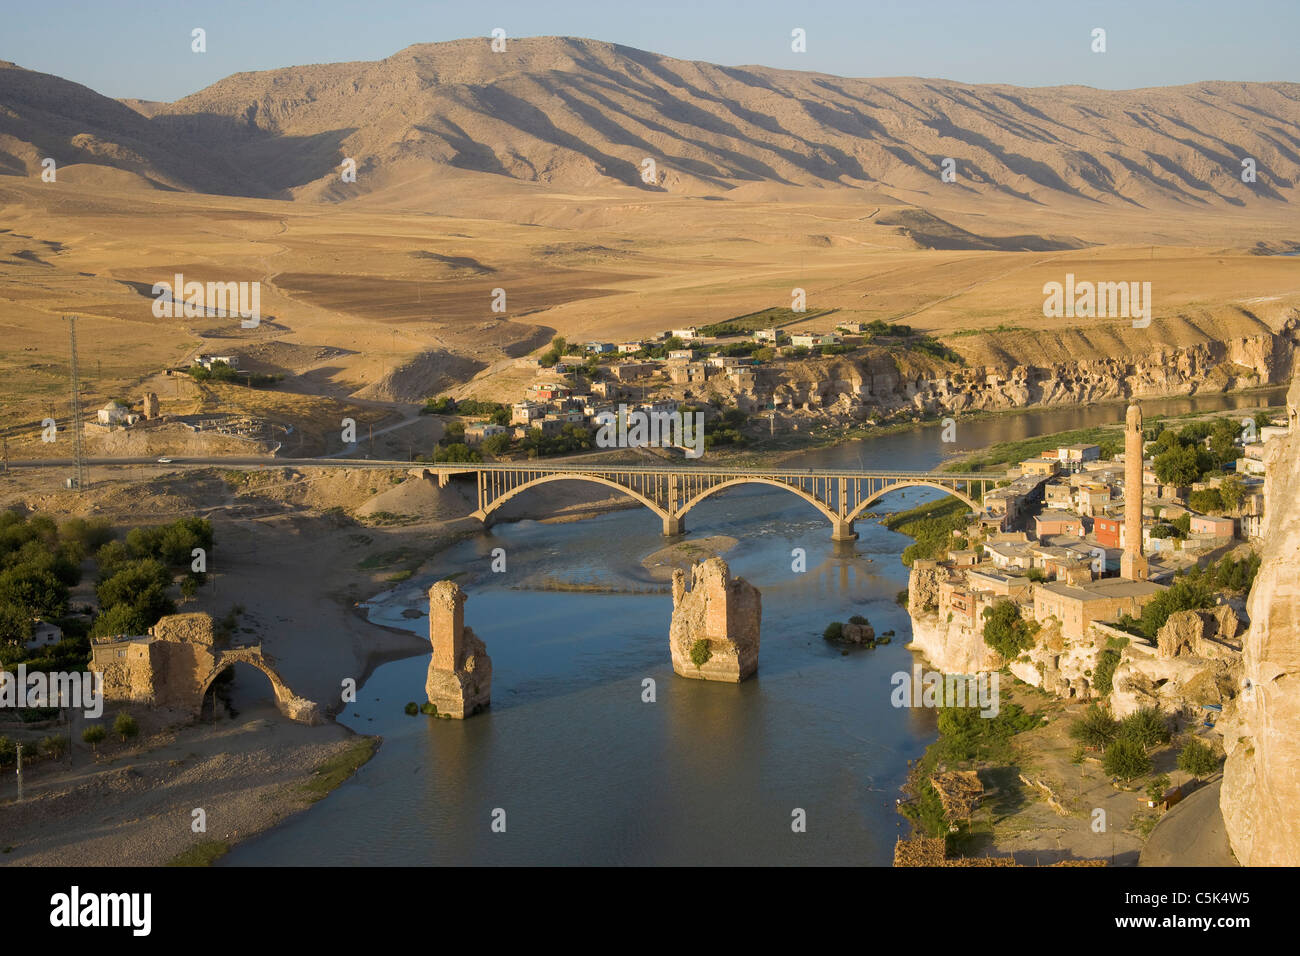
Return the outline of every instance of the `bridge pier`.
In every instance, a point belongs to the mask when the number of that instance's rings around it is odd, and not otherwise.
[[[838,518],[833,520],[832,541],[851,541],[857,539],[858,535],[853,528],[853,521],[848,519],[842,519]]]
[[[673,537],[683,535],[686,530],[684,516],[668,515],[663,516],[663,535],[667,537]]]

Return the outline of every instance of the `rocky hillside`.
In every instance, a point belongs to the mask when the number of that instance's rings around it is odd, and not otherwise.
[[[1224,208],[1257,202],[1294,202],[1300,177],[1300,84],[1208,82],[1183,87],[1109,91],[1080,87],[1024,88],[913,78],[859,79],[761,67],[734,68],[672,58],[595,40],[543,37],[511,40],[505,53],[493,53],[486,38],[413,45],[381,61],[309,65],[231,76],[175,103],[108,104],[84,87],[10,67],[0,71],[0,159],[10,172],[32,171],[32,157],[41,154],[144,171],[153,169],[201,190],[344,199],[425,176],[462,170],[572,187],[606,183],[673,192],[720,194],[745,185],[850,185],[933,191],[943,157],[957,160],[957,192],[1018,198],[1033,204],[1071,196],[1131,208],[1173,204],[1187,208]],[[357,159],[358,183],[343,189],[337,169],[344,156]],[[184,170],[175,163],[183,147],[211,159]],[[1256,159],[1258,182],[1246,185],[1240,179],[1242,156]],[[653,185],[641,179],[646,156],[657,163]],[[94,150],[72,143],[80,133],[95,137]],[[236,168],[242,175],[234,182],[222,170]]]
[[[1300,442],[1300,379],[1298,375],[1286,399],[1292,435],[1272,444],[1266,478],[1266,534],[1261,550],[1263,561],[1247,603],[1251,624],[1244,643],[1244,671],[1248,686],[1236,700],[1225,706],[1221,725],[1227,757],[1221,794],[1221,807],[1231,845],[1239,861],[1246,866],[1300,866],[1300,817],[1295,810],[1300,801]]]

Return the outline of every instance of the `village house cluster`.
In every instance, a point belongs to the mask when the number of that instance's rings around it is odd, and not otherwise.
[[[984,508],[966,531],[971,547],[951,550],[941,564],[936,605],[940,616],[973,629],[981,626],[984,609],[1006,599],[1021,606],[1022,616],[1043,623],[1055,618],[1067,640],[1081,640],[1094,622],[1114,622],[1124,613],[1137,617],[1178,570],[1197,563],[1199,557],[1261,534],[1264,505],[1262,470],[1267,442],[1287,433],[1285,425],[1260,428],[1260,442],[1245,445],[1235,471],[1245,494],[1232,514],[1211,515],[1194,512],[1187,503],[1193,492],[1220,486],[1226,478],[1218,476],[1185,488],[1161,484],[1142,440],[1140,429],[1116,461],[1102,461],[1098,444],[1078,444],[1051,449],[1020,464],[1018,477],[984,496]],[[1186,537],[1162,536],[1161,530],[1186,517]],[[1140,483],[1126,481],[1130,456],[1140,459]]]
[[[672,397],[646,398],[659,390],[725,384],[743,412],[760,410],[744,397],[755,393],[761,362],[750,355],[717,354],[710,350],[749,341],[771,349],[774,356],[795,356],[807,349],[845,343],[841,333],[858,334],[866,331],[861,323],[842,322],[831,332],[786,332],[775,327],[757,331],[744,338],[705,336],[694,326],[665,330],[651,339],[622,342],[591,341],[583,345],[584,354],[618,359],[600,366],[600,374],[586,386],[575,385],[575,374],[583,368],[583,362],[563,356],[550,370],[555,379],[531,384],[524,399],[512,405],[509,426],[483,422],[466,424],[465,442],[474,446],[494,435],[505,434],[521,439],[532,429],[540,429],[545,437],[557,434],[568,424],[597,428],[615,422],[620,402],[631,413],[659,414],[676,412],[682,402]],[[792,398],[778,387],[764,407],[778,409],[791,405]],[[648,349],[676,339],[682,347],[665,350],[662,358],[645,356]],[[537,358],[520,359],[519,367],[540,368]]]

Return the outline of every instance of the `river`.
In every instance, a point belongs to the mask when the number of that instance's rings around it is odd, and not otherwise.
[[[327,799],[267,834],[234,847],[221,865],[622,864],[890,865],[895,837],[906,829],[894,806],[911,760],[936,737],[933,712],[890,706],[891,675],[911,668],[909,619],[894,597],[908,582],[898,554],[911,540],[867,519],[857,522],[858,541],[835,547],[828,524],[809,505],[778,489],[756,486],[722,492],[688,513],[688,537],[726,534],[739,540],[725,560],[762,592],[762,640],[758,675],[738,686],[675,678],[668,659],[669,594],[562,593],[528,588],[541,577],[631,589],[657,587],[639,561],[663,545],[658,518],[639,508],[563,525],[524,521],[499,526],[441,552],[428,582],[468,570],[466,621],[484,641],[494,664],[491,709],[464,722],[406,716],[406,701],[422,702],[427,655],[379,666],[339,720],[358,731],[384,736],[375,757]],[[804,453],[801,467],[933,468],[951,450],[933,425]],[[1121,404],[1044,410],[960,422],[956,447],[967,448],[1122,420]],[[1284,388],[1249,393],[1142,402],[1147,416],[1279,404]],[[820,638],[826,623],[866,615],[878,632],[897,631],[891,645],[845,653]],[[876,505],[879,512],[907,509],[940,493],[913,489],[888,496]],[[426,632],[426,619],[406,620],[392,609],[372,613],[376,621]],[[485,575],[494,548],[505,548],[507,572]],[[807,572],[792,571],[794,548],[806,549]],[[655,701],[643,701],[645,679],[654,680]],[[791,827],[801,810],[806,832]]]

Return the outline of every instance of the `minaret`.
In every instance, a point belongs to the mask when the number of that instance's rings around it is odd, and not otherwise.
[[[1134,402],[1127,407],[1125,427],[1125,470],[1124,493],[1125,507],[1124,524],[1125,546],[1121,559],[1120,576],[1132,580],[1146,580],[1148,576],[1148,563],[1143,554],[1142,533],[1143,481],[1143,421],[1140,407]]]

